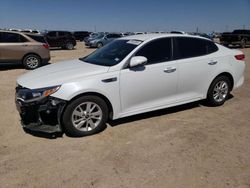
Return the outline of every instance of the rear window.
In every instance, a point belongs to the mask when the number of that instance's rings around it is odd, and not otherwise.
[[[234,29],[233,34],[248,34],[250,30],[249,31],[247,30],[235,30]]]
[[[211,41],[197,38],[185,37],[177,37],[175,38],[174,59],[179,59],[196,57],[206,55],[217,51],[218,49],[218,47]]]
[[[43,36],[31,35],[26,35],[29,37],[38,42],[42,43],[46,43],[46,41]]]

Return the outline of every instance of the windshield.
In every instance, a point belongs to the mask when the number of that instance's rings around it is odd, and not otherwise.
[[[90,38],[93,40],[98,39],[105,37],[104,36],[104,34],[100,34],[96,35]]]
[[[112,66],[116,65],[122,61],[128,54],[140,44],[141,44],[142,41],[136,40],[116,40],[95,51],[91,54],[83,58],[81,58],[79,59],[85,62],[97,65],[108,66]]]

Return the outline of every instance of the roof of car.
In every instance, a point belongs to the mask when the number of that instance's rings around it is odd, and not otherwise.
[[[126,36],[121,39],[134,40],[139,40],[143,41],[155,39],[159,38],[168,37],[185,37],[200,38],[204,39],[208,40],[207,39],[203,37],[190,35],[186,34],[185,35],[181,34],[174,34],[169,33],[165,34],[144,34],[136,35]]]
[[[26,32],[14,31],[4,30],[0,30],[0,32],[3,32],[14,33],[28,35],[40,36],[44,36],[43,35],[36,33]]]

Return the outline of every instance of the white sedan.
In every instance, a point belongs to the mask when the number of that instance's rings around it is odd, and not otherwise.
[[[146,34],[124,37],[116,40],[87,56],[79,59],[49,65],[27,73],[18,78],[16,92],[16,104],[22,120],[22,126],[28,129],[49,132],[64,131],[73,136],[84,136],[98,133],[104,129],[108,119],[116,119],[141,113],[188,103],[204,99],[212,106],[218,106],[224,103],[232,90],[242,85],[244,81],[245,57],[241,51],[229,49],[204,38],[195,36],[172,34]]]

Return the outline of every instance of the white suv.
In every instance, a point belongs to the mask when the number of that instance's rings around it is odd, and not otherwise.
[[[232,50],[201,37],[175,34],[146,34],[126,37],[118,39],[87,56],[76,60],[67,61],[46,66],[30,72],[18,78],[16,92],[16,104],[21,116],[23,126],[29,129],[49,132],[64,131],[73,136],[81,136],[90,135],[99,132],[105,128],[108,119],[116,119],[132,115],[205,99],[212,106],[223,105],[231,90],[240,86],[244,83],[245,56],[240,50]]]

